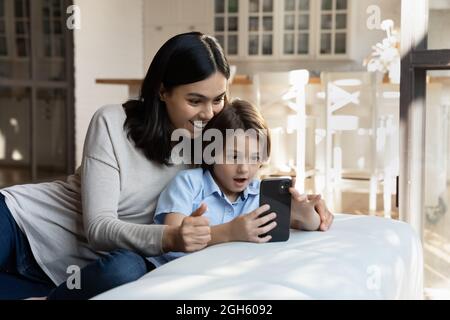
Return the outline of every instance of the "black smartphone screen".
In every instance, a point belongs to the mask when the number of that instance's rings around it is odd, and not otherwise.
[[[268,233],[272,238],[269,242],[276,242],[285,241],[289,240],[290,228],[291,195],[289,189],[292,185],[292,178],[269,178],[261,181],[260,190],[260,206],[266,204],[270,205],[270,210],[262,214],[261,217],[274,211],[277,215],[275,221],[277,222],[277,226]],[[262,237],[266,235],[261,235]]]

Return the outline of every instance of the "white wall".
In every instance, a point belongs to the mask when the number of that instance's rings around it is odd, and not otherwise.
[[[99,78],[143,78],[145,74],[143,67],[143,0],[75,0],[74,4],[79,6],[81,11],[81,29],[74,32],[75,75],[75,121],[76,160],[77,166],[81,163],[82,149],[85,136],[91,117],[96,110],[103,105],[111,103],[122,103],[128,98],[128,91],[125,86],[105,85],[99,85],[94,82]]]

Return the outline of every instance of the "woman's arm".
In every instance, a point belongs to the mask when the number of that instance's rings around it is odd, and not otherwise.
[[[103,251],[112,251],[118,249],[126,249],[147,256],[162,254],[163,234],[166,226],[130,223],[120,220],[118,211],[122,188],[120,174],[120,169],[113,142],[114,138],[123,134],[123,124],[119,124],[116,120],[115,110],[108,106],[100,109],[96,112],[91,121],[84,145],[81,175],[81,196],[83,223],[86,237],[90,245],[94,250]]]
[[[322,200],[320,195],[302,195],[294,188],[290,188],[289,190],[292,196],[291,211],[291,228],[302,230],[313,231],[319,230],[324,231],[328,230],[332,223],[334,218],[333,214],[328,209],[324,201]]]

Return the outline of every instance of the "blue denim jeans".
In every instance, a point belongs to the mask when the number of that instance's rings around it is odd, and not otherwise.
[[[0,300],[22,299],[32,297],[38,297],[45,296],[55,287],[53,283],[38,265],[33,255],[27,239],[16,223],[5,203],[4,197],[0,192]]]
[[[17,225],[5,203],[4,196],[0,194],[0,300],[11,299],[22,299],[30,297],[40,297],[47,296],[49,300],[85,300],[116,287],[138,279],[151,270],[155,269],[154,265],[140,255],[128,250],[116,250],[95,261],[81,269],[79,274],[80,288],[70,289],[65,282],[56,287],[36,262],[26,237]],[[71,278],[78,276],[73,274]]]

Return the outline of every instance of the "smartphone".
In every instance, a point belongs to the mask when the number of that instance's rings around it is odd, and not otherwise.
[[[292,185],[292,179],[289,177],[279,177],[275,178],[270,178],[262,180],[260,186],[260,206],[266,204],[270,205],[270,210],[260,215],[263,216],[272,212],[275,212],[277,216],[275,220],[278,225],[268,233],[260,236],[261,237],[268,235],[272,236],[271,242],[277,242],[286,241],[289,239],[290,229],[291,196],[289,189]]]

